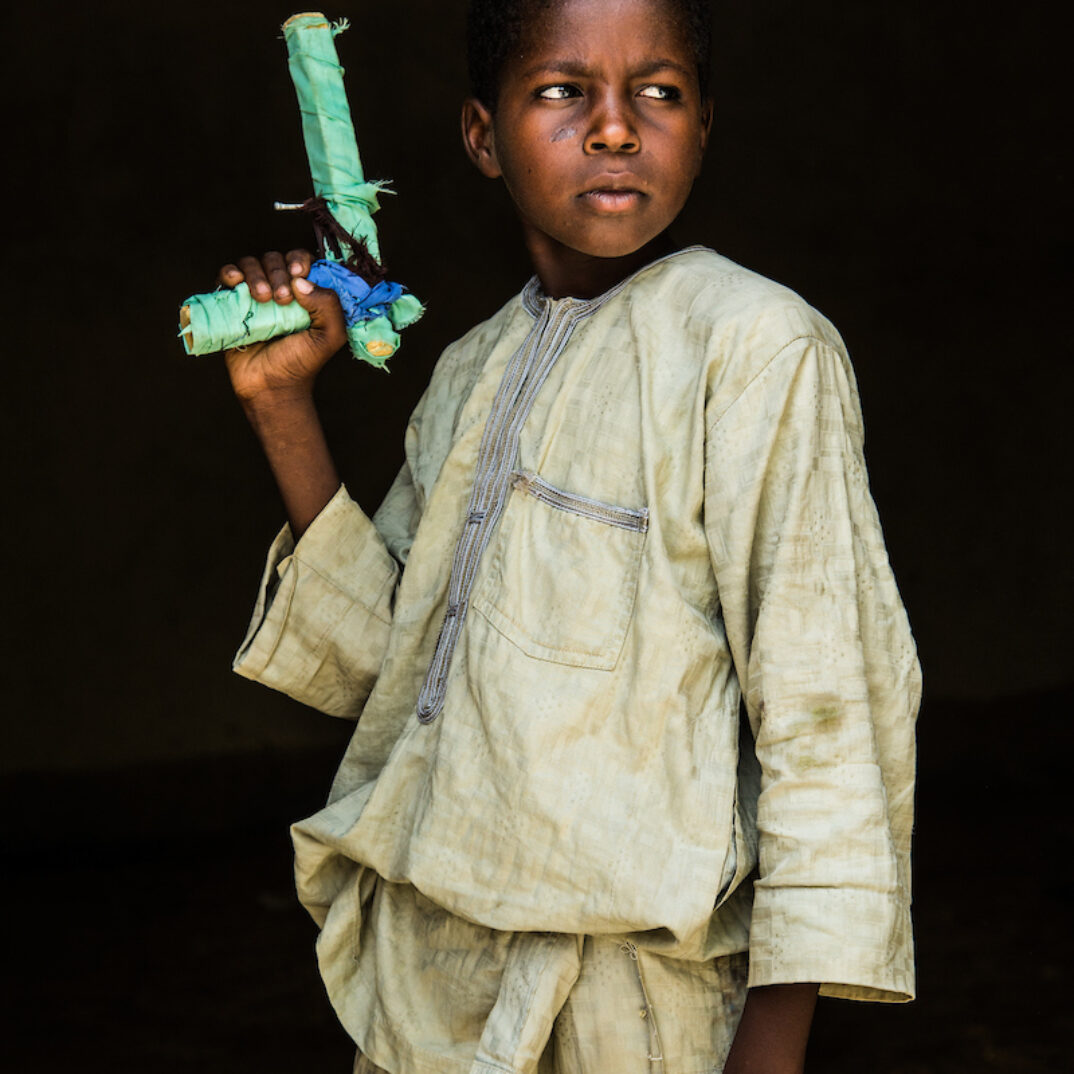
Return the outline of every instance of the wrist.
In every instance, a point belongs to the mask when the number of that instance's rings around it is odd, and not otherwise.
[[[236,393],[244,409],[269,410],[284,408],[295,405],[306,405],[312,400],[314,387],[314,377],[307,380],[298,380],[282,385],[264,385],[248,393]]]
[[[268,423],[285,423],[289,424],[298,418],[303,418],[315,413],[313,397],[313,381],[280,387],[263,388],[255,393],[239,396],[239,402],[246,416],[256,428]]]

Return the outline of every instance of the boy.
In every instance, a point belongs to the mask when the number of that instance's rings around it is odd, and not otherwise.
[[[335,299],[306,282],[307,253],[271,254],[222,269],[221,281],[310,310],[310,332],[227,354],[229,373],[278,480],[290,523],[275,543],[237,671],[335,715],[360,719],[324,810],[293,827],[299,895],[322,928],[317,951],[331,1000],[361,1050],[357,1069],[417,1073],[800,1071],[817,990],[861,999],[904,1000],[913,996],[908,864],[918,667],[862,468],[860,414],[850,368],[837,332],[798,297],[703,248],[675,249],[666,236],[699,170],[710,123],[705,5],[687,0],[477,0],[470,14],[473,96],[462,110],[465,148],[483,174],[503,179],[516,205],[536,275],[518,297],[445,351],[407,429],[405,465],[372,521],[342,489],[312,405],[312,380],[345,337]]]

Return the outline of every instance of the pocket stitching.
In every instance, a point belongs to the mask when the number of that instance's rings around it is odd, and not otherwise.
[[[528,471],[513,471],[509,479],[512,487],[555,509],[589,519],[596,522],[643,534],[649,530],[649,513],[646,507],[638,509],[627,508],[569,492],[551,484],[536,474]],[[613,516],[604,518],[599,512]]]

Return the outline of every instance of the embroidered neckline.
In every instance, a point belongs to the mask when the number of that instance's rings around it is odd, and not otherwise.
[[[646,264],[603,293],[590,299],[581,299],[570,297],[551,299],[542,292],[538,277],[534,275],[528,280],[521,293],[522,306],[534,317],[539,317],[548,303],[570,309],[579,316],[586,316],[594,312],[616,295],[639,276],[654,267],[684,254],[709,249],[701,244],[694,244],[664,255]]]

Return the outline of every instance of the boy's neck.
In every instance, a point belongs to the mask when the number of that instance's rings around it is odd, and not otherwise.
[[[590,299],[602,294],[649,263],[674,251],[678,248],[666,231],[638,250],[620,257],[606,258],[591,256],[564,246],[544,234],[526,235],[527,246],[544,294],[553,299],[568,297]]]

